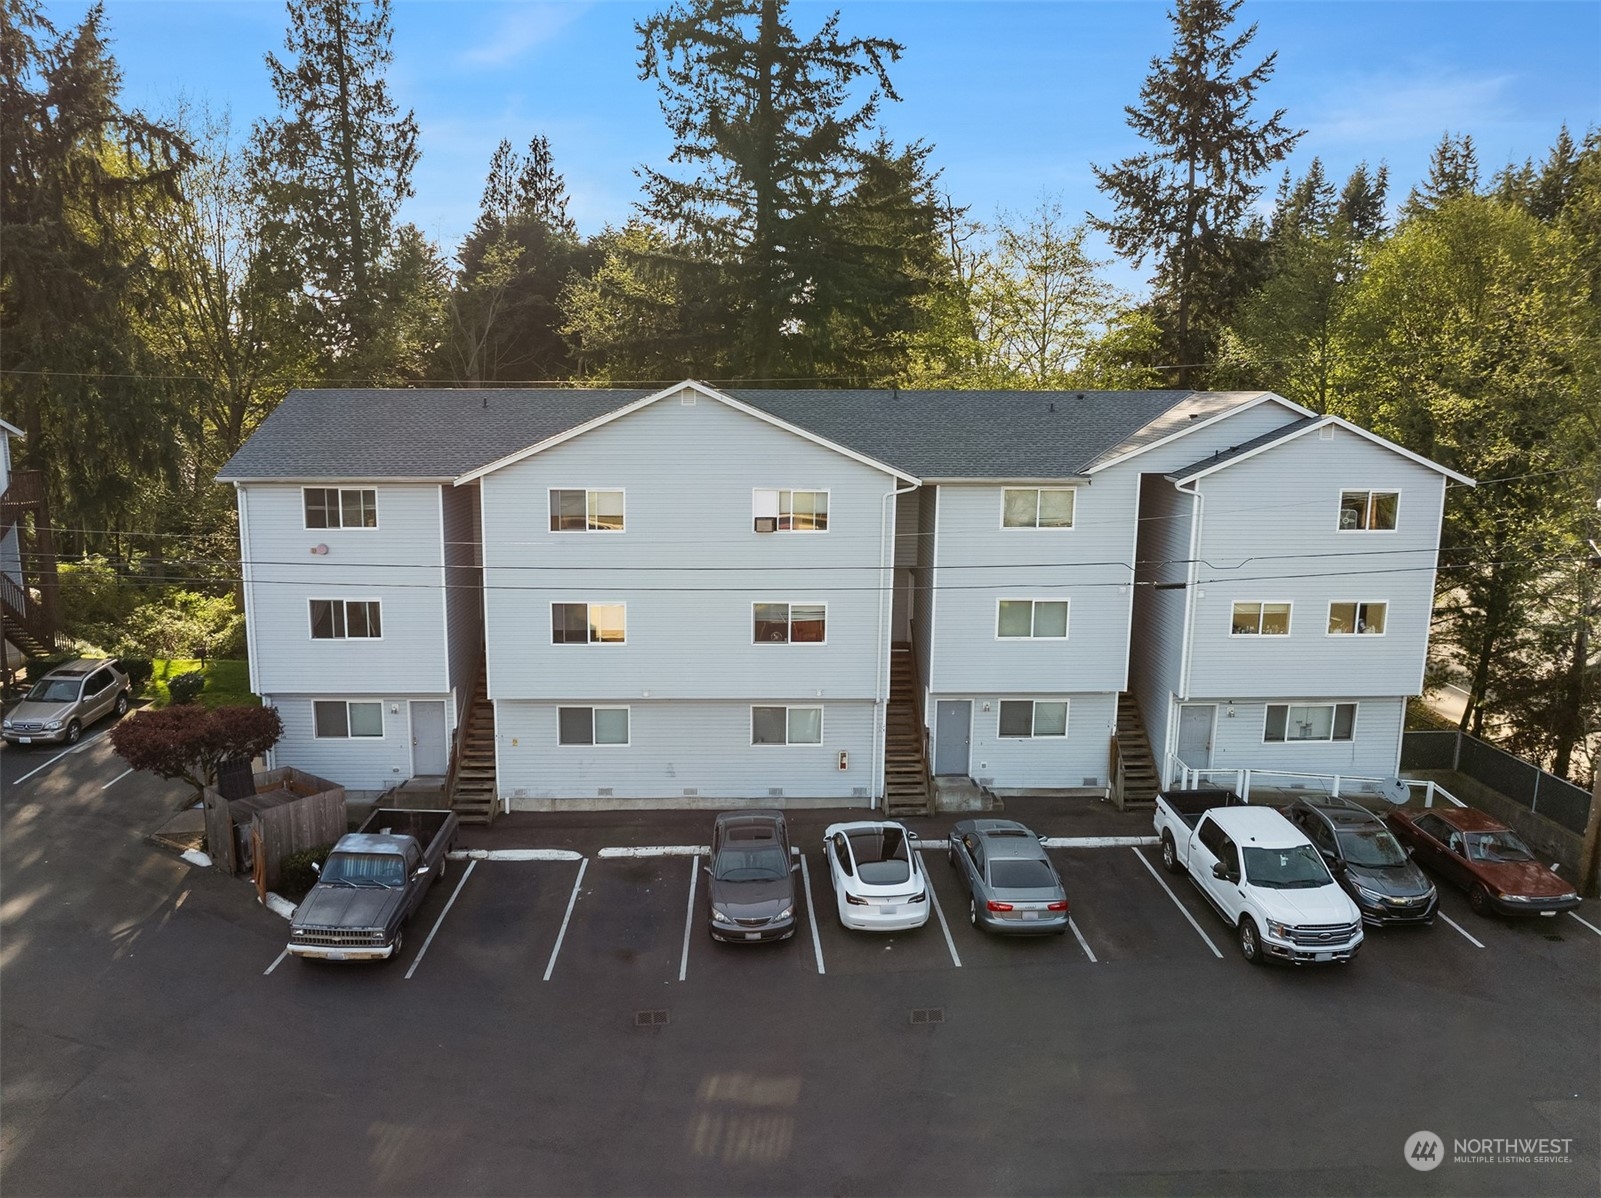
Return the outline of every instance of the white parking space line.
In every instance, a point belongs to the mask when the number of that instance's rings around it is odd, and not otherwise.
[[[81,741],[76,745],[64,750],[14,781],[13,785],[19,785],[64,757],[81,751],[95,743],[108,734],[109,728]],[[10,747],[8,753],[15,752],[16,748]]]
[[[588,859],[584,858],[581,862],[567,908],[548,964],[542,980],[548,982],[551,977],[576,903],[584,874],[587,868]]]
[[[444,920],[462,890],[476,863],[471,860],[463,872],[455,890],[437,919],[404,977],[409,980],[416,971]]]
[[[1601,928],[1598,928],[1573,912],[1569,910],[1568,914],[1573,918],[1598,935],[1601,935]]]
[[[687,974],[687,962],[694,916],[699,867],[699,855],[691,859],[689,896],[683,942],[680,971],[678,981],[685,981]]]
[[[951,935],[949,927],[931,883],[927,881],[928,876],[927,871],[926,860],[920,850],[919,856],[922,861],[928,899],[933,905],[935,913],[938,917],[951,958],[955,967],[961,968],[962,963]]]
[[[800,858],[807,909],[818,974],[822,975],[826,973],[820,942],[815,908],[813,903],[809,875],[809,869],[805,855],[801,853]]]
[[[1083,951],[1091,963],[1098,963],[1097,959],[1075,922],[1069,917],[1069,926]]]
[[[286,958],[289,954],[289,950],[286,946],[275,959],[263,972],[263,976],[270,975]]]
[[[102,791],[109,789],[114,784],[134,772],[134,768],[130,768],[101,787]]]
[[[1131,847],[1131,851],[1166,893],[1181,913],[1207,945],[1218,959],[1222,959],[1223,954],[1180,901],[1166,882],[1150,863],[1138,847]]]
[[[1442,911],[1437,911],[1438,916],[1475,946],[1482,949],[1486,946],[1469,933],[1460,925],[1453,920]]]

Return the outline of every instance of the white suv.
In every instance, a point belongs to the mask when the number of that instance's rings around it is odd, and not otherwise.
[[[35,743],[77,743],[84,727],[110,712],[119,717],[128,711],[131,701],[130,683],[117,661],[108,659],[80,659],[50,671],[33,686],[25,697],[5,717],[0,731],[8,743],[25,745]]]

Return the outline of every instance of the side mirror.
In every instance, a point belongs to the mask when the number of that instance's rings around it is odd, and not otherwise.
[[[712,871],[711,866],[708,864],[702,866],[703,872],[709,876],[711,875]]]
[[[1414,855],[1415,849],[1413,845],[1408,844],[1404,846],[1404,852],[1406,856],[1410,858]]]
[[[431,867],[425,865],[421,865],[416,870],[412,876],[415,878],[419,878],[429,873]]]
[[[1048,837],[1042,835],[1038,837],[1039,842],[1042,846],[1047,844]]]
[[[920,839],[919,834],[915,831],[908,829],[906,834],[909,840],[915,841]]]
[[[791,873],[799,873],[801,870],[801,864],[798,862],[792,864],[791,869]]]
[[[1221,880],[1228,880],[1229,874],[1225,865],[1221,862],[1215,862],[1212,868],[1212,874],[1214,878]]]
[[[314,874],[318,875],[320,878],[321,867],[319,863],[314,861],[310,863],[310,867]]]

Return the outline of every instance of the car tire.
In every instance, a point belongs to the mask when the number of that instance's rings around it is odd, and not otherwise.
[[[1239,945],[1242,957],[1253,966],[1263,964],[1264,958],[1258,929],[1253,919],[1247,915],[1239,924]]]
[[[76,718],[68,722],[64,737],[64,742],[69,745],[75,745],[80,739],[82,730],[81,724]]]
[[[436,883],[444,880],[448,871],[448,858],[443,855],[440,859],[438,868],[435,872],[434,882]]]
[[[404,942],[404,932],[398,932],[394,940],[392,950],[390,956],[384,960],[389,963],[392,963],[398,960],[402,951]]]
[[[1163,868],[1171,874],[1178,874],[1183,872],[1183,866],[1177,861],[1176,848],[1171,832],[1163,831],[1161,842],[1161,857]]]
[[[1492,915],[1493,909],[1488,892],[1482,884],[1475,883],[1469,890],[1468,897],[1470,905],[1475,914],[1486,917]]]
[[[128,712],[130,705],[130,698],[128,692],[124,691],[119,694],[114,707],[114,715],[119,719]]]
[[[969,916],[970,924],[977,929],[979,923],[977,913],[976,902],[976,898],[970,898],[969,905]]]

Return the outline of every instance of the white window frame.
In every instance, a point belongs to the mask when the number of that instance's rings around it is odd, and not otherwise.
[[[752,535],[768,536],[781,534],[826,535],[832,530],[832,511],[831,488],[811,486],[784,486],[780,487],[752,487],[752,518],[749,530]],[[801,529],[780,527],[783,516],[780,497],[786,492],[792,495],[790,518],[793,522],[793,493],[800,492],[824,496],[828,511],[824,514],[828,522],[826,527]],[[768,514],[759,510],[757,496],[771,493],[774,497],[774,517],[775,527],[772,533],[756,533],[754,521]]]
[[[1352,487],[1342,486],[1337,493],[1336,502],[1336,532],[1344,534],[1393,534],[1399,531],[1402,494],[1400,488],[1386,487]],[[1366,510],[1366,518],[1371,520],[1373,495],[1386,494],[1395,496],[1395,527],[1386,529],[1368,526],[1348,529],[1340,526],[1340,514],[1344,508],[1344,497],[1348,494],[1366,494],[1368,498]]]
[[[333,642],[348,641],[375,642],[384,640],[383,630],[382,600],[377,598],[308,598],[308,638],[314,642],[328,641]],[[380,632],[379,636],[350,636],[348,632],[349,621],[347,607],[353,603],[371,604],[377,607]],[[317,603],[326,603],[337,604],[341,606],[339,621],[346,629],[345,634],[319,638],[315,633],[315,618],[312,605]]]
[[[626,489],[619,486],[552,486],[547,488],[547,514],[546,529],[547,535],[558,536],[591,534],[622,535],[627,532],[627,506]],[[551,505],[555,503],[554,496],[559,493],[581,491],[585,492],[586,518],[586,527],[582,529],[555,529],[548,527],[552,512]],[[588,527],[589,512],[594,496],[601,493],[615,493],[622,497],[622,526],[615,529],[600,527]]]
[[[1264,719],[1262,731],[1262,745],[1355,744],[1360,704],[1355,702],[1301,701],[1269,703],[1264,704]],[[1329,737],[1311,738],[1289,738],[1288,733],[1290,725],[1289,710],[1296,707],[1310,708],[1319,707],[1331,709],[1330,732]],[[1268,713],[1275,707],[1286,708],[1285,729],[1286,734],[1282,740],[1269,740],[1267,736]],[[1334,734],[1339,707],[1349,707],[1351,711],[1351,735],[1347,738],[1336,738]]]
[[[1000,497],[999,527],[1003,532],[1040,533],[1059,533],[1072,531],[1076,528],[1077,512],[1077,486],[1035,486],[1031,487],[1002,487]],[[1065,492],[1072,495],[1072,516],[1068,525],[1039,526],[1040,495],[1045,492]],[[1035,523],[1031,525],[1007,525],[1006,520],[1006,494],[1010,491],[1033,491],[1035,495]]]
[[[625,749],[631,747],[632,731],[631,705],[621,704],[590,704],[575,703],[557,705],[557,748],[562,749],[576,749],[580,750],[595,749]],[[595,739],[595,712],[622,710],[627,716],[627,739],[621,742],[600,742]],[[564,742],[561,737],[561,713],[563,709],[589,710],[591,740],[587,743]]]
[[[385,716],[383,700],[313,699],[312,704],[312,731],[314,740],[349,741],[347,740],[376,741],[387,739],[387,723]],[[319,703],[342,703],[346,709],[346,733],[344,737],[324,736],[318,731],[318,723],[316,709]],[[351,722],[349,708],[354,704],[378,707],[380,732],[377,736],[362,735],[358,736],[350,733]]]
[[[1230,638],[1287,639],[1293,632],[1293,602],[1288,600],[1231,600],[1230,605],[1228,630]],[[1262,631],[1265,609],[1267,605],[1282,606],[1288,609],[1286,615],[1286,627],[1284,633],[1270,633]],[[1234,621],[1234,609],[1239,606],[1254,606],[1258,607],[1257,618],[1258,629],[1253,632],[1244,632],[1236,631]]]
[[[826,742],[826,712],[823,704],[814,704],[755,703],[750,705],[749,722],[749,743],[751,748],[766,749],[792,748],[811,749],[821,748]],[[784,743],[772,742],[756,742],[754,729],[755,710],[780,707],[785,713],[785,739]],[[817,741],[794,742],[789,739],[790,713],[796,710],[814,710],[818,712],[819,737]]]
[[[825,601],[795,600],[784,601],[771,600],[769,601],[752,601],[751,612],[752,644],[774,644],[808,646],[819,646],[827,644],[828,626],[828,605]],[[797,606],[822,608],[824,639],[817,641],[793,641],[793,608]],[[762,606],[782,606],[786,608],[786,637],[783,641],[759,640],[756,635],[756,609]]]
[[[1018,642],[1039,640],[1046,641],[1067,641],[1071,636],[1071,602],[1069,598],[1060,596],[1047,597],[1009,596],[997,598],[993,639],[998,642]],[[1000,630],[1001,608],[1002,603],[1030,603],[1030,634],[1026,636],[1002,636]],[[1067,609],[1064,624],[1064,633],[1060,636],[1040,636],[1033,631],[1037,623],[1036,605],[1040,603],[1060,603]]]
[[[1071,701],[1065,696],[1060,698],[1046,698],[1026,697],[998,699],[996,705],[996,736],[998,740],[1015,741],[1045,740],[1049,741],[1066,740],[1069,734],[1071,715]],[[1001,732],[1001,713],[1003,704],[1026,703],[1030,705],[1030,732],[1024,735]],[[1037,731],[1037,711],[1039,703],[1060,704],[1063,708],[1063,731],[1059,733],[1041,733]]]
[[[1331,600],[1329,604],[1329,623],[1326,627],[1325,636],[1334,638],[1383,639],[1387,634],[1389,624],[1388,615],[1389,600]],[[1339,604],[1352,604],[1356,609],[1353,619],[1353,629],[1349,632],[1337,632],[1332,627],[1332,608]],[[1354,625],[1360,624],[1363,608],[1384,607],[1384,617],[1383,630],[1378,632],[1359,631]]]
[[[550,618],[547,625],[552,629],[552,647],[559,648],[600,646],[605,647],[614,647],[628,644],[628,618],[626,601],[587,601],[565,600],[550,602]],[[554,639],[555,624],[554,619],[554,609],[558,606],[583,606],[585,610],[585,623],[591,634],[590,639],[582,642],[558,641]],[[596,606],[621,608],[623,615],[623,636],[621,640],[610,641],[597,639],[593,636],[594,626],[589,614],[589,609]]]
[[[303,528],[309,531],[321,532],[345,530],[367,532],[375,532],[379,530],[379,506],[377,502],[377,487],[302,486],[301,490],[302,494],[302,510]],[[310,490],[333,491],[339,496],[336,509],[341,522],[333,525],[313,526],[307,522],[307,508],[306,497]],[[345,493],[371,494],[374,522],[371,526],[365,525],[347,525],[343,523],[343,497]]]

